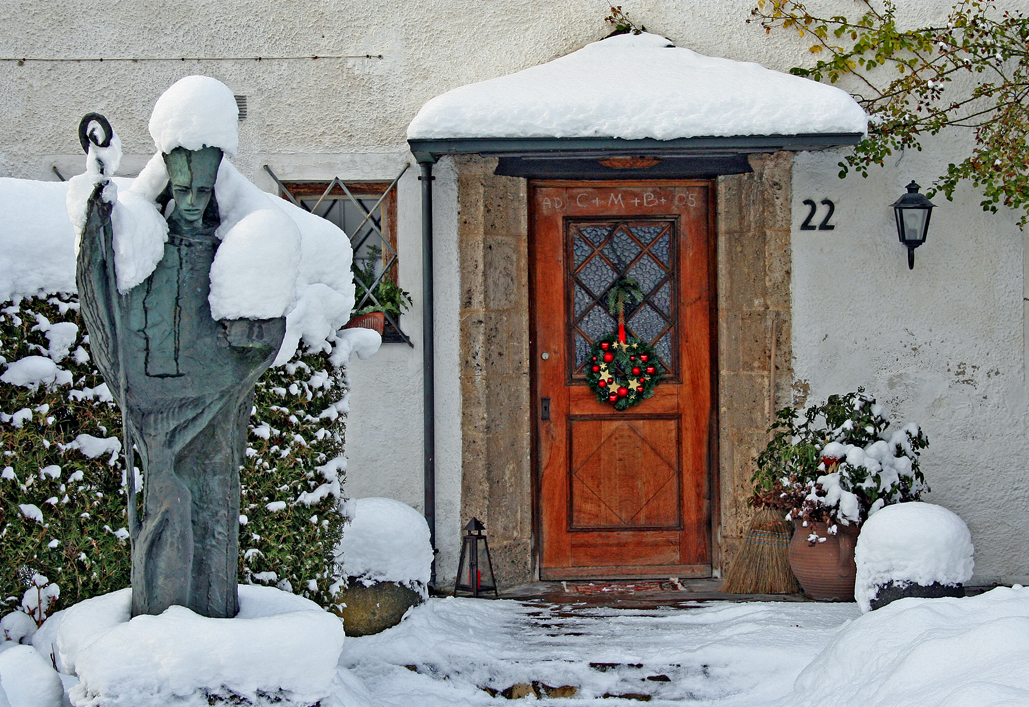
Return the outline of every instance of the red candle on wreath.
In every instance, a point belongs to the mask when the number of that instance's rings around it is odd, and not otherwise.
[[[609,363],[613,361],[614,359],[614,355],[612,352],[608,352],[604,354],[603,359],[605,363]]]
[[[609,401],[613,403],[616,402],[619,398],[618,394],[613,392],[609,396]]]
[[[617,393],[618,396],[623,397],[627,396],[629,392],[627,388],[623,386],[618,388]]]

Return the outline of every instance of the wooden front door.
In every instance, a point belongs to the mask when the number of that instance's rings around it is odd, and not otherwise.
[[[712,293],[711,183],[698,181],[624,182],[550,182],[530,182],[534,377],[540,573],[542,579],[617,578],[709,576],[711,569],[709,443],[713,428],[711,303]],[[621,412],[598,400],[585,381],[593,343],[618,327],[607,307],[607,292],[622,276],[636,278],[644,295],[643,303],[631,303],[624,312],[628,333],[654,345],[663,374],[652,397]]]

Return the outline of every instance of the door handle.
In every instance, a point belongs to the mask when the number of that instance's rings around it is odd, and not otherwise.
[[[541,412],[541,421],[551,421],[551,416],[550,407],[551,399],[548,397],[542,397],[541,400],[540,410]]]

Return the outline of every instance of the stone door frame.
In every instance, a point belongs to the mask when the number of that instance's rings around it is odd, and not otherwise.
[[[537,580],[538,505],[532,435],[531,368],[529,335],[527,181],[523,178],[495,176],[496,159],[464,156],[454,158],[458,190],[458,246],[460,257],[460,333],[459,344],[462,444],[461,525],[476,516],[486,524],[496,572],[501,589]],[[763,446],[775,409],[791,402],[793,396],[790,291],[791,183],[793,152],[750,155],[753,173],[719,177],[716,182],[717,391],[717,433],[711,454],[712,474],[712,574],[724,574],[752,517],[747,504],[754,458]]]

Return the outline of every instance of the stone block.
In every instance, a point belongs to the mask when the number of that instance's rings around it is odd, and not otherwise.
[[[720,371],[735,372],[741,370],[741,316],[739,311],[733,310],[726,310],[719,308],[719,339],[718,343],[719,353],[718,360]]]
[[[764,309],[766,294],[765,251],[763,231],[757,232],[748,231],[739,233],[733,237],[726,250],[728,258],[726,280],[727,287],[725,294],[728,299],[727,307],[743,309]]]
[[[408,609],[423,602],[421,594],[413,589],[394,582],[375,582],[367,586],[358,578],[350,577],[348,581],[348,586],[342,593],[343,607],[340,612],[344,620],[344,632],[349,637],[372,635],[399,624]]]
[[[766,310],[746,310],[740,314],[739,356],[740,365],[738,370],[749,372],[766,372],[770,370],[771,360],[771,331],[772,315]]]
[[[768,384],[767,373],[736,373],[722,373],[720,377],[720,423],[723,429],[754,429],[763,430],[767,428],[769,420],[769,412],[767,408],[768,392]]]

